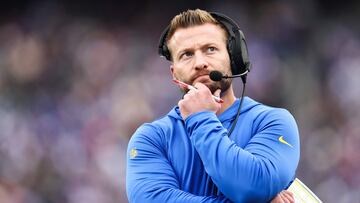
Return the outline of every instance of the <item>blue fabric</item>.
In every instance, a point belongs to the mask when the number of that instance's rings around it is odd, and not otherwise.
[[[228,130],[235,118],[239,104],[239,100],[217,117],[213,112],[200,112],[192,114],[183,122],[178,107],[174,107],[167,115],[153,122],[142,125],[133,135],[128,145],[127,156],[127,173],[126,180],[128,198],[130,202],[185,202],[266,202],[270,200],[278,193],[287,187],[294,177],[300,154],[299,150],[300,146],[298,130],[295,120],[287,110],[265,106],[245,96],[243,107],[238,122],[232,135],[228,137]]]

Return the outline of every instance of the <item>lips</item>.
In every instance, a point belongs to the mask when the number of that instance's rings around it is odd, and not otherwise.
[[[193,84],[198,83],[196,82],[204,83],[209,81],[209,75],[207,74],[202,74],[204,75],[200,75],[194,78],[196,79],[193,80]]]

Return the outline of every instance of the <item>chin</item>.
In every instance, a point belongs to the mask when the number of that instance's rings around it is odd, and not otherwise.
[[[213,95],[217,89],[222,89],[221,86],[222,85],[218,82],[210,82],[208,83],[204,83],[209,89],[210,90]]]

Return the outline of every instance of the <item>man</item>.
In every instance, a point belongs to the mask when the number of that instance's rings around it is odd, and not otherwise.
[[[299,159],[299,138],[297,126],[294,119],[289,112],[283,109],[269,107],[259,103],[247,97],[236,98],[233,89],[230,79],[222,79],[214,82],[209,76],[210,72],[218,71],[223,75],[238,74],[238,59],[244,64],[243,70],[248,71],[247,53],[238,54],[241,59],[234,52],[247,50],[242,46],[239,50],[234,49],[231,41],[234,36],[245,42],[234,28],[235,34],[227,27],[230,20],[223,16],[197,9],[187,11],[175,16],[166,30],[160,41],[160,52],[171,61],[171,71],[173,78],[194,86],[191,90],[183,88],[186,93],[174,108],[165,116],[153,122],[142,125],[133,135],[128,145],[127,164],[127,194],[130,202],[269,202],[292,202],[293,198],[290,193],[284,191],[294,177]],[[214,97],[221,97],[223,103],[217,102]],[[234,46],[240,46],[238,41]]]

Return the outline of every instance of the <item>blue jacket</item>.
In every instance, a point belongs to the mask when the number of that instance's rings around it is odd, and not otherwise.
[[[294,177],[299,160],[299,137],[297,125],[291,114],[286,110],[263,105],[245,96],[243,107],[235,129],[231,136],[227,136],[228,130],[235,118],[239,104],[239,99],[230,107],[217,117],[215,113],[206,111],[192,114],[184,122],[178,107],[174,107],[167,115],[151,123],[147,123],[138,128],[128,144],[127,161],[126,188],[129,201],[142,203],[179,202],[266,202],[272,199],[277,193],[286,188]]]

